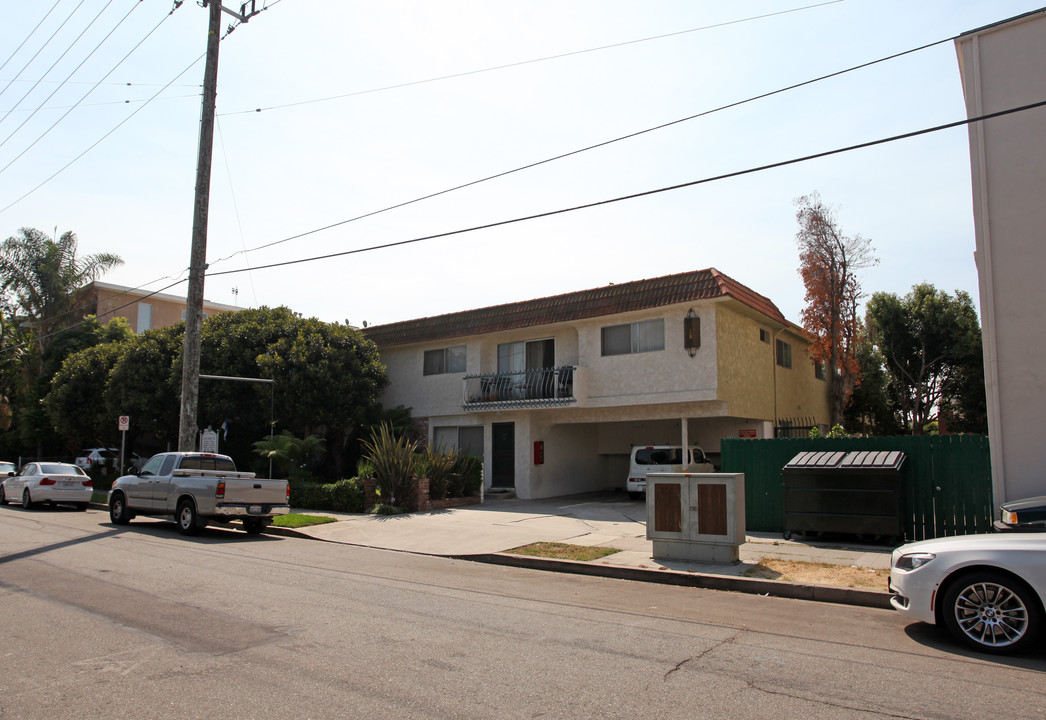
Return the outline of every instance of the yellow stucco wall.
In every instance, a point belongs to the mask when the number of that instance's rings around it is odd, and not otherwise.
[[[748,315],[727,302],[716,305],[716,328],[718,347],[719,381],[718,398],[726,402],[729,416],[768,420],[795,418],[812,418],[815,423],[826,424],[829,420],[828,382],[815,378],[814,367],[807,351],[808,343],[804,337],[792,328],[772,323],[765,317]],[[786,368],[776,364],[776,340],[781,340],[792,346],[792,368]],[[766,342],[759,337],[761,328],[765,333]]]

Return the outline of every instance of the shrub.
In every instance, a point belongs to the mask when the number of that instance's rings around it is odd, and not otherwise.
[[[478,495],[482,484],[482,461],[478,458],[460,452],[454,456],[454,462],[449,490],[451,497],[458,497]]]
[[[295,507],[308,509],[355,513],[362,513],[364,509],[364,490],[362,481],[354,478],[340,480],[333,483],[317,484],[300,481],[291,481],[291,491],[290,504]]]
[[[423,477],[429,479],[429,495],[431,499],[440,500],[447,498],[449,488],[448,483],[456,464],[456,456],[450,453],[425,450],[418,459],[416,470],[417,477]]]

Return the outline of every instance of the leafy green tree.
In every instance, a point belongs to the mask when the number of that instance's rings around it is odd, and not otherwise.
[[[109,381],[110,374],[125,350],[120,343],[113,342],[96,345],[69,355],[50,383],[50,390],[42,401],[52,428],[64,439],[67,451],[74,452],[79,448],[91,446],[111,446],[117,433],[117,416],[109,413],[103,400]]]
[[[896,411],[892,391],[891,380],[885,369],[885,360],[877,347],[866,338],[862,338],[857,347],[857,358],[860,368],[860,373],[844,415],[845,421],[844,425],[854,433],[864,435],[889,435],[900,434],[905,431]]]
[[[270,418],[275,417],[276,428],[299,437],[316,435],[324,440],[329,451],[326,468],[328,476],[342,477],[342,459],[348,444],[355,441],[361,421],[374,415],[379,393],[387,385],[387,375],[373,343],[353,328],[301,318],[287,308],[263,308],[219,315],[204,322],[201,367],[202,374],[224,377],[273,379],[273,385],[215,379],[201,379],[199,419],[201,427],[226,425],[229,432],[220,436],[221,450],[244,462],[254,454],[253,442],[270,435]],[[165,450],[177,438],[184,324],[152,330],[126,341],[109,374],[103,397],[107,415],[130,415],[132,420],[128,441],[139,451]],[[89,378],[76,372],[80,366],[72,364],[58,372],[70,374],[56,383],[65,397],[74,398],[77,386],[92,396],[98,391],[86,384]],[[259,458],[254,465],[257,470],[267,469]]]
[[[181,376],[180,359],[183,346],[184,323],[150,330],[123,345],[123,352],[112,369],[104,398],[108,413],[113,416],[128,415],[132,419],[127,440],[130,447],[147,453],[168,449],[177,438],[179,417]]]
[[[326,438],[334,474],[342,477],[346,447],[372,412],[388,382],[386,370],[380,359],[376,346],[359,331],[344,325],[324,323],[315,319],[300,320],[293,335],[282,337],[271,345],[267,354],[258,358],[259,367],[264,376],[275,379],[276,404],[282,424],[300,434],[320,434]]]
[[[916,285],[903,299],[891,293],[875,293],[867,304],[867,323],[870,335],[885,360],[885,368],[891,379],[891,389],[900,417],[913,434],[921,434],[927,423],[936,418],[938,411],[956,399],[966,403],[964,398],[957,398],[956,393],[968,391],[971,386],[970,376],[980,376],[983,388],[983,365],[980,354],[980,327],[972,300],[967,293],[958,290],[953,297],[927,283]]]

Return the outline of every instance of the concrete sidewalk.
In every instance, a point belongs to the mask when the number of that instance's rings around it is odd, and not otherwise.
[[[889,569],[891,547],[791,539],[768,533],[750,533],[740,551],[740,563],[728,565],[652,559],[652,542],[646,539],[646,506],[619,493],[603,493],[576,497],[533,500],[487,498],[483,504],[441,511],[393,516],[355,515],[296,509],[292,511],[338,517],[337,522],[286,531],[271,527],[270,531],[359,546],[569,572],[779,595],[888,608],[887,592],[804,585],[742,577],[746,571],[767,557],[875,569]],[[618,548],[619,552],[594,561],[584,563],[507,555],[505,551],[538,542],[559,542],[577,545]]]

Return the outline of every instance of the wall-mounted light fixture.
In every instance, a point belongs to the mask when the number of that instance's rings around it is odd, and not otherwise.
[[[684,347],[687,351],[690,357],[695,357],[700,346],[700,339],[701,335],[700,326],[700,318],[691,307],[684,319]]]

